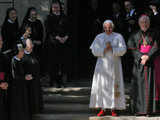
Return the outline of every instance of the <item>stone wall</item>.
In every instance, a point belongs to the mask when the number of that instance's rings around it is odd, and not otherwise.
[[[6,10],[8,7],[12,7],[12,2],[11,4],[12,0],[0,0],[0,26],[3,22],[6,14]]]
[[[37,8],[39,16],[39,19],[43,21],[41,22],[43,22],[45,18],[49,11],[50,5],[50,4],[52,0],[0,0],[0,24],[1,26],[3,22],[6,14],[6,11],[8,7],[12,7],[13,5],[12,1],[13,3],[14,1],[14,7],[17,9],[18,13],[18,19],[21,26],[21,24],[22,20],[26,13],[28,8],[32,6]],[[68,0],[62,0],[65,4],[66,2]],[[64,5],[66,8],[66,4]]]
[[[42,22],[44,20],[46,15],[48,14],[50,5],[50,0],[15,0],[15,8],[17,9],[19,18],[19,22],[21,23],[23,19],[23,17],[24,17],[26,13],[28,8],[32,6],[36,7],[38,11],[39,17],[40,20],[41,18]]]

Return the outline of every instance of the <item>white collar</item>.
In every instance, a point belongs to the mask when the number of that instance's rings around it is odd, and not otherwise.
[[[31,22],[35,22],[37,20],[34,20],[34,21],[29,18],[28,20]]]
[[[8,19],[8,22],[13,24],[14,22],[10,19]]]
[[[14,56],[14,59],[18,61],[20,61],[22,60],[16,57],[18,56]]]
[[[54,12],[53,14],[58,16],[61,15],[60,12]]]
[[[158,13],[159,12],[154,12],[154,15],[157,15]]]
[[[23,36],[20,38],[21,40],[25,39]]]
[[[24,49],[24,53],[27,54],[31,54],[31,52],[29,52],[25,50]]]
[[[110,36],[113,35],[114,32],[112,32],[112,33],[108,35],[108,33],[107,35],[105,31],[104,33],[106,36]]]
[[[135,9],[133,9],[131,10],[129,15],[132,16],[135,11]]]

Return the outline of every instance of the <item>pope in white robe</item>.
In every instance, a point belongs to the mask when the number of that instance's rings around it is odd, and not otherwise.
[[[124,39],[122,35],[118,33],[112,32],[112,29],[114,26],[113,22],[110,20],[106,20],[103,25],[105,32],[98,35],[97,35],[90,48],[94,56],[98,57],[93,78],[91,93],[90,102],[89,108],[100,108],[104,110],[105,109],[117,110],[121,110],[125,109],[126,105],[125,104],[124,85],[123,78],[123,74],[121,62],[121,56],[123,56],[126,52],[126,47]],[[112,25],[109,26],[112,27],[112,28],[107,28],[104,26],[108,23]],[[108,47],[109,45],[111,49],[106,48]]]

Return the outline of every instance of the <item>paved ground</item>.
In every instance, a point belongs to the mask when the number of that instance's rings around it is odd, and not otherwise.
[[[128,116],[114,117],[108,116],[104,116],[106,117],[90,117],[89,120],[160,120],[160,117],[142,117]]]
[[[160,118],[156,117],[142,117],[128,116],[129,107],[123,113],[123,116],[117,117],[106,116],[104,117],[95,117],[95,112],[91,111],[89,108],[89,101],[90,97],[91,83],[87,82],[82,82],[84,83],[70,83],[65,85],[68,87],[64,88],[53,88],[45,87],[43,88],[44,94],[44,101],[45,105],[44,106],[44,110],[42,113],[35,116],[34,115],[34,120],[160,120]],[[130,85],[128,84],[124,85],[126,86],[125,93],[126,93],[127,105],[129,104],[130,97],[129,97]],[[124,116],[124,113],[125,114],[127,115]],[[81,87],[76,87],[79,86]]]
[[[90,92],[90,87],[69,87],[65,88],[43,88],[44,92],[44,101],[45,105],[44,106],[44,110],[41,114],[34,116],[34,120],[88,120],[89,118],[92,114],[90,114],[88,104],[89,104]]]

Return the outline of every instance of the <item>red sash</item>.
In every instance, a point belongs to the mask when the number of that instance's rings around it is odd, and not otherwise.
[[[150,45],[148,45],[144,46],[146,45],[141,45],[140,48],[140,52],[143,53],[149,53],[150,49],[151,51],[152,46]]]
[[[4,80],[5,78],[5,73],[4,72],[0,72],[0,80]]]

